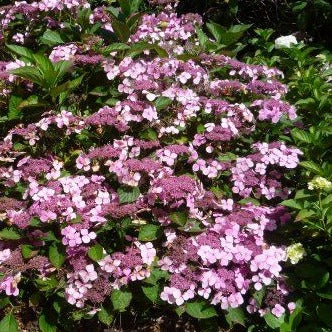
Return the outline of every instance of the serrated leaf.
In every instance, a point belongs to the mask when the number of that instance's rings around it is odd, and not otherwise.
[[[247,198],[242,199],[237,203],[244,205],[250,203],[251,203],[256,206],[259,206],[260,204],[260,202],[258,200],[251,197],[247,197]]]
[[[313,196],[312,192],[309,192],[308,190],[300,189],[302,190],[298,190],[295,195],[295,199],[301,199],[311,197]]]
[[[51,46],[57,45],[59,44],[63,44],[64,42],[62,38],[58,32],[57,31],[49,30],[50,29],[46,30],[40,39],[41,42],[46,45]]]
[[[18,55],[20,55],[30,60],[33,59],[33,52],[26,48],[22,46],[14,45],[9,45],[11,44],[7,45],[6,45],[10,50]]]
[[[56,332],[57,330],[56,326],[53,319],[52,318],[49,314],[48,312],[43,312],[40,316],[38,321],[40,330],[43,332]]]
[[[19,331],[18,326],[18,324],[13,314],[10,311],[0,322],[0,331],[7,332],[17,332]]]
[[[52,97],[56,97],[60,95],[61,93],[66,92],[67,94],[71,91],[78,87],[82,82],[84,75],[84,74],[74,80],[68,81],[60,85],[55,87],[50,90],[50,94]]]
[[[65,261],[65,251],[57,245],[56,244],[52,244],[49,248],[49,259],[52,264],[54,267],[59,268],[62,266]]]
[[[98,317],[99,321],[108,326],[113,322],[114,318],[114,316],[111,311],[107,308],[103,306],[102,306],[100,311],[98,313]]]
[[[155,286],[142,286],[142,290],[143,292],[150,301],[154,303],[158,301],[159,297],[160,289],[158,285],[153,285]]]
[[[15,229],[11,228],[6,228],[0,231],[0,239],[5,240],[17,240],[21,238],[21,236]]]
[[[57,287],[59,283],[57,279],[55,277],[51,277],[44,280],[42,279],[37,279],[36,278],[35,283],[40,291],[48,291],[52,290]]]
[[[133,57],[145,51],[150,50],[155,50],[160,57],[167,57],[168,55],[167,51],[162,48],[156,44],[153,44],[145,42],[140,42],[133,44],[130,48],[127,53],[127,56],[129,56]]]
[[[291,134],[293,138],[301,142],[304,142],[310,144],[312,141],[310,134],[304,131],[297,128],[296,128],[292,130],[291,129]]]
[[[31,81],[41,86],[45,86],[42,75],[35,67],[31,66],[25,66],[9,71],[13,74],[20,77]]]
[[[158,138],[158,134],[157,133],[154,129],[150,128],[149,128],[145,130],[143,130],[143,131],[139,133],[139,137],[142,139],[149,140],[156,140]]]
[[[162,270],[159,268],[153,268],[150,274],[149,278],[144,279],[144,282],[153,285],[155,285],[160,279],[164,279],[168,280],[169,278],[169,273],[166,271]]]
[[[159,111],[165,108],[171,104],[173,102],[172,99],[171,99],[167,97],[161,96],[157,98],[154,103],[157,110],[158,111]]]
[[[301,204],[293,199],[288,199],[290,200],[286,200],[282,202],[281,201],[281,205],[292,208],[301,210],[304,207]]]
[[[305,168],[309,170],[315,174],[320,175],[324,174],[322,169],[319,165],[312,161],[303,161],[299,163],[301,164],[300,165]]]
[[[122,13],[126,16],[128,16],[130,14],[131,10],[131,5],[129,1],[130,0],[117,0],[117,1],[119,4],[122,10]]]
[[[121,42],[126,43],[128,40],[130,35],[130,31],[128,27],[125,23],[120,21],[115,18],[113,18],[112,21],[112,27],[114,31],[115,34]]]
[[[114,310],[116,310],[122,312],[128,307],[131,301],[132,297],[132,293],[128,291],[116,290],[114,290],[111,295],[111,299],[113,306]]]
[[[89,249],[88,254],[88,255],[92,260],[97,261],[101,260],[103,256],[103,247],[101,245],[97,243]]]
[[[131,49],[129,48],[131,47],[124,43],[112,43],[104,48],[102,52],[104,53],[102,54],[109,55],[111,52],[120,51]]]
[[[201,300],[198,300],[198,301],[186,303],[186,312],[191,316],[198,319],[205,319],[217,316],[217,313],[214,307]]]
[[[312,210],[302,209],[297,215],[295,219],[296,220],[303,220],[307,219],[316,214],[315,211]]]
[[[275,316],[271,313],[270,312],[264,315],[264,319],[268,326],[272,328],[273,329],[279,328],[284,322],[284,319],[285,315],[283,315],[280,317],[279,318]]]
[[[161,230],[160,226],[155,225],[151,224],[146,224],[148,225],[145,225],[141,228],[138,236],[138,240],[141,241],[151,241],[157,239],[160,234]]]
[[[117,191],[119,198],[119,200],[120,204],[127,203],[131,203],[136,201],[140,195],[140,191],[138,187],[132,187],[128,188],[120,187]]]
[[[245,315],[242,308],[238,307],[240,308],[229,308],[227,309],[227,313],[225,316],[226,320],[231,327],[234,324],[239,324],[243,326],[245,326]]]
[[[22,254],[23,258],[27,259],[32,257],[36,255],[38,252],[38,250],[34,250],[34,247],[30,245],[24,244],[21,249]]]
[[[170,213],[169,217],[171,221],[172,221],[176,224],[180,226],[184,226],[186,223],[188,219],[188,215],[187,213],[182,211],[177,211],[179,212],[174,212]]]
[[[206,25],[209,30],[218,43],[222,42],[221,41],[222,36],[226,31],[226,29],[220,25],[216,23],[212,22],[208,22],[210,23],[206,23]]]
[[[38,107],[43,106],[47,106],[48,104],[40,99],[38,96],[34,95],[31,96],[30,96],[25,100],[24,100],[18,105],[19,109],[30,108]]]
[[[8,109],[9,107],[8,116],[8,120],[10,120],[19,119],[21,116],[21,111],[19,107],[20,102],[21,104],[22,99],[21,97],[13,95],[10,96],[9,102]]]

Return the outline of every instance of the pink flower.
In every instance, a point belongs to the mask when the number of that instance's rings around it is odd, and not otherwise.
[[[10,276],[4,277],[5,278],[0,281],[0,290],[6,291],[5,292],[7,296],[12,296],[10,295],[16,296],[19,294],[19,290],[17,286],[21,279],[21,273],[19,273],[14,276]]]
[[[271,309],[272,314],[279,318],[280,317],[285,313],[285,308],[280,305],[281,304],[276,304],[272,310]]]

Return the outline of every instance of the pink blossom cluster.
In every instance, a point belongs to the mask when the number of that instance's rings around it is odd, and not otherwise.
[[[268,247],[264,239],[265,230],[275,230],[277,220],[280,216],[273,215],[273,209],[249,206],[242,207],[236,205],[226,214],[215,215],[214,224],[208,231],[194,237],[171,234],[168,232],[167,236],[168,240],[165,244],[167,254],[157,262],[162,269],[171,272],[170,286],[165,286],[160,298],[170,303],[180,305],[194,297],[196,294],[208,300],[213,304],[220,304],[222,309],[235,308],[244,303],[246,294],[250,293],[251,288],[261,290],[263,285],[268,286],[275,280],[280,277],[281,263],[286,260],[285,250],[274,246]]]
[[[267,241],[266,235],[290,218],[281,206],[241,204],[242,197],[253,197],[265,204],[267,200],[287,197],[290,191],[284,184],[284,172],[293,170],[299,162],[300,151],[281,142],[247,143],[252,134],[258,136],[262,121],[279,122],[283,116],[292,120],[296,117],[295,108],[282,100],[288,88],[277,79],[283,74],[277,69],[246,64],[224,55],[202,54],[188,61],[175,57],[197,46],[196,25],[202,25],[202,19],[196,15],[177,16],[174,12],[165,12],[159,15],[144,15],[136,31],[130,36],[129,45],[142,41],[157,44],[168,52],[166,57],[153,56],[154,52],[144,52],[137,57],[121,56],[115,52],[105,58],[95,51],[86,59],[76,44],[71,43],[55,46],[48,53],[51,61],[73,60],[78,68],[84,64],[92,72],[97,72],[115,93],[116,98],[114,102],[74,111],[70,104],[64,105],[58,112],[50,110],[33,123],[20,124],[9,130],[0,144],[0,184],[8,193],[7,201],[0,201],[0,213],[4,223],[23,234],[21,242],[48,250],[49,242],[44,240],[51,225],[66,255],[62,270],[66,276],[65,297],[72,306],[96,309],[114,289],[127,287],[149,277],[156,267],[167,272],[170,278],[162,285],[161,300],[179,306],[197,297],[223,309],[246,305],[248,311],[263,313],[270,311],[277,316],[293,309],[282,272],[282,265],[286,258],[285,249]],[[88,7],[85,1],[41,1],[30,5],[20,2],[1,14],[2,23],[6,28],[18,13],[39,13]],[[0,65],[0,77],[13,86],[27,81],[12,76],[10,70],[27,64],[18,59]],[[19,293],[17,285],[22,274],[7,273],[0,283],[0,290],[15,296]],[[112,22],[104,8],[95,8],[90,16],[90,24],[101,23],[111,29]],[[11,260],[12,241],[0,241],[0,269]],[[144,241],[138,234],[151,224],[159,229],[159,233]],[[264,288],[267,294],[262,307],[255,302],[253,294]],[[91,249],[102,246],[102,258],[91,259]],[[116,243],[115,229],[125,232],[121,243]],[[45,267],[45,277],[53,273],[51,269]],[[32,228],[37,219],[39,232]],[[38,261],[48,267],[48,259]],[[221,74],[215,71],[216,67],[224,69]]]
[[[192,14],[183,15],[179,17],[174,12],[168,13],[165,12],[158,15],[153,14],[151,15],[144,15],[141,23],[135,34],[130,37],[131,42],[145,41],[151,43],[157,43],[162,47],[175,54],[182,54],[186,48],[189,48],[191,43],[198,45],[198,41],[196,37],[193,41],[190,40],[195,33],[195,26],[199,26],[202,25],[202,20],[200,16]]]

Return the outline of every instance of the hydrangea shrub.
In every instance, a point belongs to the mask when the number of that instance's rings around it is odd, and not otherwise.
[[[3,195],[0,199],[0,249],[1,296],[18,297],[33,290],[62,298],[76,310],[101,317],[105,314],[105,304],[111,299],[113,310],[124,311],[134,296],[147,296],[152,302],[182,310],[197,318],[206,318],[242,307],[250,313],[269,314],[277,318],[295,309],[281,268],[287,257],[286,249],[267,240],[276,228],[290,220],[290,214],[278,203],[290,195],[291,173],[298,163],[301,151],[282,142],[268,139],[266,129],[296,118],[295,108],[282,99],[288,89],[280,80],[282,74],[278,69],[243,63],[224,54],[208,53],[202,48],[201,17],[191,14],[177,16],[172,5],[166,5],[160,14],[135,15],[135,3],[128,7],[120,0],[120,8],[101,7],[91,8],[87,1],[65,1],[18,2],[1,10],[2,44],[15,59],[7,57],[0,64],[0,78],[5,84],[0,93],[9,110],[7,129],[0,144],[0,178]],[[17,26],[26,28],[17,33]]]

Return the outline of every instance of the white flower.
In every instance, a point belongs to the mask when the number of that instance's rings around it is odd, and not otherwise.
[[[287,247],[286,251],[287,255],[287,257],[290,261],[293,264],[297,264],[306,254],[306,252],[302,244],[300,243],[296,243]]]
[[[327,180],[326,178],[318,176],[315,177],[315,178],[308,183],[308,189],[311,190],[317,189],[324,190],[328,190],[332,189],[332,182]]]
[[[275,47],[276,49],[285,48],[290,48],[292,45],[293,43],[294,45],[298,44],[298,43],[295,36],[291,35],[287,35],[289,36],[282,36],[276,39],[275,40]]]

